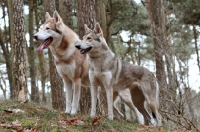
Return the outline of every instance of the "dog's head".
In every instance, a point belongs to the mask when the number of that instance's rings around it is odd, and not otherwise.
[[[63,24],[62,19],[56,10],[53,15],[53,18],[50,16],[48,12],[46,12],[45,19],[46,19],[41,30],[35,34],[34,33],[34,37],[37,41],[38,40],[42,41],[41,45],[40,45],[37,50],[40,54],[43,50],[43,49],[48,48],[49,45],[53,46],[54,43],[55,45],[57,41],[61,41],[63,35],[62,34],[62,26]]]
[[[75,45],[76,48],[79,49],[81,54],[85,54],[91,51],[92,51],[100,46],[101,46],[102,42],[106,40],[103,37],[103,33],[101,28],[98,22],[95,25],[94,30],[92,30],[89,28],[88,27],[86,24],[84,25],[85,31],[85,37],[84,35],[83,40]]]

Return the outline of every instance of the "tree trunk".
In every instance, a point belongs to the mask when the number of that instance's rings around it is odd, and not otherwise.
[[[6,61],[6,62],[7,73],[10,74],[8,73],[9,71],[8,67],[12,65],[10,65],[11,59],[10,61],[10,56],[8,48],[8,44],[9,42],[3,38],[7,37],[5,36],[9,36],[8,33],[9,33],[7,29],[6,24],[5,24],[4,24],[4,28],[2,31],[0,28],[0,45],[3,52],[3,56],[5,59],[9,59],[4,61]],[[0,89],[2,90],[3,94],[4,100],[6,100],[6,87],[5,76],[4,78],[1,69],[0,71]],[[2,12],[3,16],[4,17],[2,17],[4,21],[4,23],[6,22],[6,10],[5,12],[6,8],[6,5],[4,1],[1,4],[0,2],[0,6],[3,8],[1,8],[3,13]],[[4,87],[3,85],[4,83]],[[12,72],[11,73],[12,75]],[[8,77],[9,79],[9,76]]]
[[[176,78],[175,63],[174,58],[173,60],[173,56],[175,56],[175,54],[173,50],[173,44],[170,42],[172,42],[171,38],[170,29],[169,29],[167,30],[166,31],[166,35],[167,41],[165,45],[164,46],[164,47],[168,47],[169,48],[165,48],[165,54],[166,66],[167,70],[168,84],[168,88],[167,90],[169,94],[170,98],[171,99],[176,100],[176,95],[177,87],[178,87],[175,82]],[[172,110],[173,108],[171,107],[170,109]]]
[[[195,49],[197,57],[197,65],[199,69],[199,74],[200,72],[200,66],[199,53],[197,39],[198,38],[197,33],[196,27],[193,23],[192,27],[193,25],[193,31],[195,43]]]
[[[151,34],[153,38],[154,44],[154,49],[156,65],[156,75],[160,89],[160,95],[161,99],[165,100],[167,82],[166,84],[166,75],[164,67],[164,62],[163,57],[164,53],[165,55],[163,47],[165,42],[166,44],[165,29],[165,17],[163,4],[163,0],[146,0],[146,7],[150,21],[151,30]],[[163,101],[162,103],[164,103]]]
[[[4,99],[5,101],[7,99],[6,92],[6,86],[5,88],[6,84],[5,80],[1,72],[0,70],[0,89],[2,90]],[[4,44],[2,41],[1,29],[0,32],[0,45],[2,48],[2,49],[5,49],[5,47],[3,48]],[[2,85],[4,82],[5,85],[4,86]],[[4,50],[3,51],[4,54]],[[5,56],[6,55],[4,55],[4,56]]]
[[[192,97],[192,92],[191,88],[185,88],[185,91],[186,95],[185,93],[186,97],[187,101],[186,101],[188,106],[190,118],[192,122],[196,125],[197,125],[197,118],[195,116],[195,112],[193,111],[195,111],[193,106],[194,102],[193,98]]]
[[[60,14],[64,23],[70,28],[73,29],[73,25],[72,14],[72,1],[70,0],[59,0],[59,8]]]
[[[13,18],[13,14],[12,16],[13,12],[12,5],[12,0],[8,0],[7,2],[8,8],[9,24],[10,36],[9,34],[10,38],[11,49],[10,53],[9,51],[6,52],[5,59],[6,61],[6,65],[8,76],[10,87],[10,95],[11,97],[9,98],[14,98],[13,95],[14,95],[13,90],[14,92],[13,88],[14,90],[13,75],[13,61],[12,63],[13,57],[13,52],[11,51],[14,51],[14,29]]]
[[[110,8],[109,12],[110,10],[110,15],[106,17],[109,17],[107,23],[105,35],[104,34],[107,43],[108,45],[114,53],[116,53],[115,50],[114,44],[111,40],[110,28],[113,22],[114,18],[113,4],[112,0],[108,0],[108,4]]]
[[[58,73],[54,62],[54,59],[50,51],[50,48],[48,51],[49,59],[50,75],[51,90],[52,100],[52,105],[54,109],[63,110],[65,110],[65,98],[62,79],[61,78]],[[48,11],[51,16],[52,16],[54,11],[55,11],[55,1],[53,0],[44,0],[44,4],[45,10],[47,13]]]
[[[48,102],[46,102],[47,100],[45,94],[45,82],[47,78],[49,70],[47,69],[50,69],[46,67],[48,67],[46,63],[47,63],[47,62],[44,57],[44,54],[42,53],[40,54],[38,54],[39,62],[39,70],[41,77],[42,94],[42,98],[41,99],[42,103],[46,104]],[[33,0],[34,4],[33,2],[33,7],[35,15],[36,31],[40,30],[39,29],[39,22],[38,18],[39,14],[38,16],[37,5],[37,0]],[[40,44],[37,40],[37,43],[36,41],[38,47]]]
[[[84,24],[87,24],[89,28],[93,29],[96,22],[95,6],[95,0],[77,0],[77,9],[78,25],[78,33],[81,39],[83,37],[85,33]]]
[[[107,29],[106,31],[107,27],[106,14],[106,10],[105,5],[103,0],[99,0],[100,10],[100,14],[99,12],[100,15],[101,25],[104,35],[105,39],[106,38],[107,32],[106,33]],[[98,6],[97,4],[96,6]]]
[[[14,79],[14,86],[15,86],[13,90],[14,90],[13,93],[14,94],[12,99],[16,99],[20,101],[25,101],[27,98],[27,85],[26,66],[26,45],[24,24],[23,13],[23,0],[14,0],[12,1],[13,7],[13,11],[14,29],[14,44],[15,48],[14,49],[14,69],[13,73]]]
[[[77,0],[77,10],[78,26],[78,33],[81,39],[83,37],[85,33],[84,24],[86,24],[92,29],[93,29],[96,22],[95,7],[95,0]],[[83,113],[89,113],[89,110],[91,106],[91,100],[90,89],[88,88],[82,88],[81,91],[80,107],[80,111]]]
[[[36,58],[35,47],[33,41],[33,1],[29,1],[29,33],[30,39],[29,43],[30,41],[29,54],[29,58],[30,70],[31,86],[31,100],[37,103],[39,103],[39,96],[38,87],[36,85],[36,75],[37,71],[36,73],[35,58]]]

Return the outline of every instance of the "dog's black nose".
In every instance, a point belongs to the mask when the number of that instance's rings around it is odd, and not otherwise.
[[[37,35],[32,36],[37,40],[38,40],[38,39]]]
[[[80,44],[76,44],[75,47],[80,50],[81,49],[80,46],[81,48]]]

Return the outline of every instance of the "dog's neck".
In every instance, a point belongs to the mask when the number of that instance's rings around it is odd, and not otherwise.
[[[65,27],[67,30],[71,30],[70,32],[71,32],[70,34],[66,34],[64,33],[60,41],[60,44],[57,46],[56,47],[52,45],[51,47],[50,45],[50,49],[52,53],[53,54],[56,61],[59,61],[64,59],[65,60],[69,58],[74,52],[76,50],[75,45],[76,43],[80,42],[80,40],[77,34],[69,28],[70,27],[65,26]]]
[[[111,51],[106,42],[102,42],[101,46],[93,50],[94,51],[89,52],[89,57],[93,59],[95,58],[99,58],[104,56],[105,55],[113,56],[111,55],[115,54]]]

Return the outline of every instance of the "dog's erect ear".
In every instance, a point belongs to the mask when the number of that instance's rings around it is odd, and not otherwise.
[[[61,23],[62,22],[62,18],[60,16],[57,11],[54,11],[53,18],[54,18],[54,22],[57,24]]]
[[[86,35],[88,33],[92,30],[89,28],[88,27],[85,23],[84,26],[85,31]]]
[[[49,13],[47,11],[45,15],[45,19],[46,21],[50,19],[51,19],[51,17]]]
[[[97,35],[98,34],[102,33],[102,31],[99,23],[98,22],[95,24],[94,31]]]

